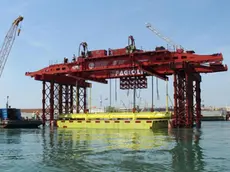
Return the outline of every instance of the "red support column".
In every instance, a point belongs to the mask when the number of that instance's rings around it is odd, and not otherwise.
[[[54,120],[56,120],[57,116],[57,115],[59,112],[59,86],[60,88],[59,84],[55,83],[54,84]]]
[[[79,95],[78,99],[79,103],[79,113],[83,112],[84,113],[85,112],[84,109],[85,111],[84,106],[84,88],[80,87],[79,86],[79,90],[77,91],[79,91]]]
[[[87,92],[86,94],[87,88],[85,87],[81,87],[77,85],[76,88],[76,112],[79,113],[85,113],[87,110]]]
[[[67,114],[71,112],[71,104],[70,106],[71,102],[70,87],[69,85],[64,85],[62,89],[63,93],[63,97],[62,104],[63,102],[62,106],[64,110],[64,113]]]
[[[42,100],[42,115],[43,125],[45,125],[46,121],[49,121],[49,124],[52,126],[55,119],[53,115],[57,113],[62,114],[74,113],[74,110],[78,113],[87,111],[87,97],[86,86],[82,85],[76,87],[72,85],[64,85],[52,82],[45,82],[44,80],[43,84],[42,95],[43,93]]]
[[[84,106],[83,109],[84,113],[88,112],[87,111],[87,89],[85,86],[83,89],[84,93],[83,98],[83,102],[84,100],[83,105]]]
[[[61,111],[62,109],[60,105],[60,101],[63,99],[60,99],[60,85],[53,82],[47,82],[43,81],[43,87],[42,91],[43,95],[42,102],[42,113],[43,127],[46,123],[46,121],[49,121],[49,125],[52,126],[54,125],[54,119],[55,121],[54,115],[57,111],[58,112],[60,113],[60,109]]]
[[[174,113],[172,127],[181,127],[192,128],[194,125],[195,120],[196,122],[196,126],[200,128],[201,122],[201,116],[200,95],[200,85],[201,79],[200,74],[196,73],[191,65],[187,63],[184,63],[184,67],[183,70],[179,71],[175,71],[174,78]],[[194,106],[194,99],[196,99],[196,103]],[[194,82],[196,83],[195,86],[195,91],[194,88]],[[196,93],[196,94],[194,98],[194,92]]]
[[[42,94],[43,92],[42,105],[42,112],[44,113],[42,113],[43,127],[46,123],[46,121],[50,121],[50,125],[54,119],[54,82],[51,83],[43,81],[43,89]]]
[[[53,90],[54,96],[54,104],[53,108],[54,106],[53,113],[53,123],[51,119],[51,126],[55,126],[57,125],[56,121],[58,117],[59,111],[59,85],[58,83],[54,83],[54,92]]]
[[[63,85],[61,84],[59,84],[59,100],[58,105],[59,103],[59,108],[58,111],[59,109],[59,114],[62,114],[63,112]]]
[[[71,84],[70,89],[70,98],[69,96],[70,100],[70,113],[73,113],[73,108],[74,110],[73,103],[73,98],[74,100],[73,93],[74,91],[73,90],[74,88]]]
[[[194,127],[193,126],[193,118],[194,120],[193,115],[194,115],[193,112],[193,97],[194,99],[193,94],[193,78],[192,73],[186,72],[186,83],[185,81],[186,85],[186,120],[185,127],[190,128]]]
[[[46,82],[44,81],[41,83],[43,84],[42,95],[42,118],[43,126],[45,126],[46,118]]]
[[[178,75],[174,74],[174,80],[173,84],[174,88],[174,113],[172,118],[173,118],[172,128],[173,127],[177,127],[178,125],[178,114],[177,116],[178,112],[178,85],[177,76]]]
[[[63,114],[64,114],[68,113],[66,111],[66,85],[62,85],[62,110]]]
[[[65,114],[68,114],[69,112],[69,96],[68,91],[69,93],[68,85],[65,85]]]
[[[50,126],[53,126],[54,116],[54,82],[51,82],[50,85],[50,110],[49,108],[50,112]]]
[[[77,84],[76,89],[76,113],[80,113],[80,88]]]
[[[176,71],[174,75],[174,118],[174,127],[185,127],[186,125],[186,114],[187,116],[186,109],[186,98],[187,92],[186,87],[185,72],[183,71]]]
[[[76,86],[72,86],[72,107],[73,113],[77,113],[77,87]]]
[[[201,127],[201,88],[200,90],[201,77],[199,73],[200,80],[197,79],[195,82],[195,86],[196,100],[196,104],[195,108],[197,109],[195,109],[196,113],[196,127],[199,128]]]
[[[186,123],[186,107],[185,109],[186,101],[186,87],[185,72],[180,72],[179,82],[180,94],[180,99],[179,99],[180,101],[179,106],[180,104],[179,110],[180,108],[179,118],[180,116],[180,125],[183,127],[185,127]]]
[[[185,100],[186,96],[185,93],[186,95],[185,80],[185,73],[182,71],[175,73],[176,77],[177,87],[177,93],[175,93],[176,95],[177,100],[174,101],[177,101],[177,111],[175,115],[177,116],[177,122],[176,120],[177,127],[184,127],[185,123],[185,118],[186,120],[185,114],[186,116],[185,108],[185,104],[186,104]]]

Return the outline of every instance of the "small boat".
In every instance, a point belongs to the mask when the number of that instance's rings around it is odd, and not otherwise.
[[[21,110],[19,109],[8,107],[10,108],[6,108],[0,109],[0,128],[37,128],[42,124],[42,120],[38,118],[37,119],[33,119],[23,118],[21,114]]]

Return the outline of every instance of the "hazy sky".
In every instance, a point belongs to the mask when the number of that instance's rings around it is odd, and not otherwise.
[[[71,57],[73,53],[78,54],[78,47],[81,41],[87,41],[90,50],[97,49],[122,48],[127,45],[127,37],[132,34],[136,41],[137,48],[143,47],[146,51],[152,49],[159,45],[167,45],[164,41],[158,38],[145,27],[145,22],[149,22],[157,28],[165,35],[171,38],[178,43],[189,49],[194,49],[197,54],[209,54],[222,52],[224,56],[226,65],[230,62],[229,58],[230,52],[230,23],[229,25],[230,14],[229,9],[230,1],[225,0],[221,2],[214,0],[180,0],[174,1],[170,0],[166,1],[146,0],[118,0],[114,1],[104,0],[86,0],[82,1],[74,0],[19,0],[15,1],[9,0],[1,0],[0,9],[0,19],[1,23],[0,32],[0,42],[3,42],[4,37],[14,19],[20,15],[24,16],[21,34],[16,40],[6,65],[4,72],[0,81],[0,101],[1,107],[5,106],[6,96],[9,95],[11,105],[15,107],[26,108],[30,108],[41,107],[42,83],[25,76],[25,71],[34,71],[49,65],[50,62],[62,61],[64,56]],[[224,106],[230,103],[230,75],[227,71],[226,73],[220,73],[203,75],[201,88],[202,90],[202,99],[206,105]],[[99,106],[100,95],[103,95],[103,99],[109,96],[109,85],[98,84],[94,84],[92,90],[93,100],[92,98],[93,105]],[[126,104],[131,97],[127,95],[127,91],[122,91],[118,90],[118,98],[117,103],[114,98],[115,92],[113,83],[112,100],[114,105],[121,106],[121,98]],[[155,106],[165,106],[165,81],[159,81],[159,86],[160,100],[157,100],[155,95]],[[151,104],[151,94],[150,89],[139,92],[142,99]],[[173,93],[172,80],[170,77],[169,90],[171,99],[173,99]],[[108,101],[103,101],[103,106],[108,105]]]

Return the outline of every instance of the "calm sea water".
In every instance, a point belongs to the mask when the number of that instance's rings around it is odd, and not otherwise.
[[[182,172],[197,171],[213,171],[221,172],[230,171],[230,122],[204,122],[201,130],[192,129],[183,129],[170,131],[166,130],[151,131],[151,130],[90,130],[50,129],[21,129],[16,130],[8,129],[0,129],[0,172],[73,172],[96,171],[100,172],[135,171],[149,171],[153,172],[168,171]]]

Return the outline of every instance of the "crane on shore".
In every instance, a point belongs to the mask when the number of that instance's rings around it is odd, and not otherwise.
[[[14,42],[16,35],[20,36],[19,35],[21,30],[20,28],[18,29],[20,22],[24,21],[23,20],[23,18],[24,17],[20,16],[16,19],[15,19],[11,26],[6,35],[2,46],[0,50],[0,78],[2,74],[6,63],[10,52]]]

